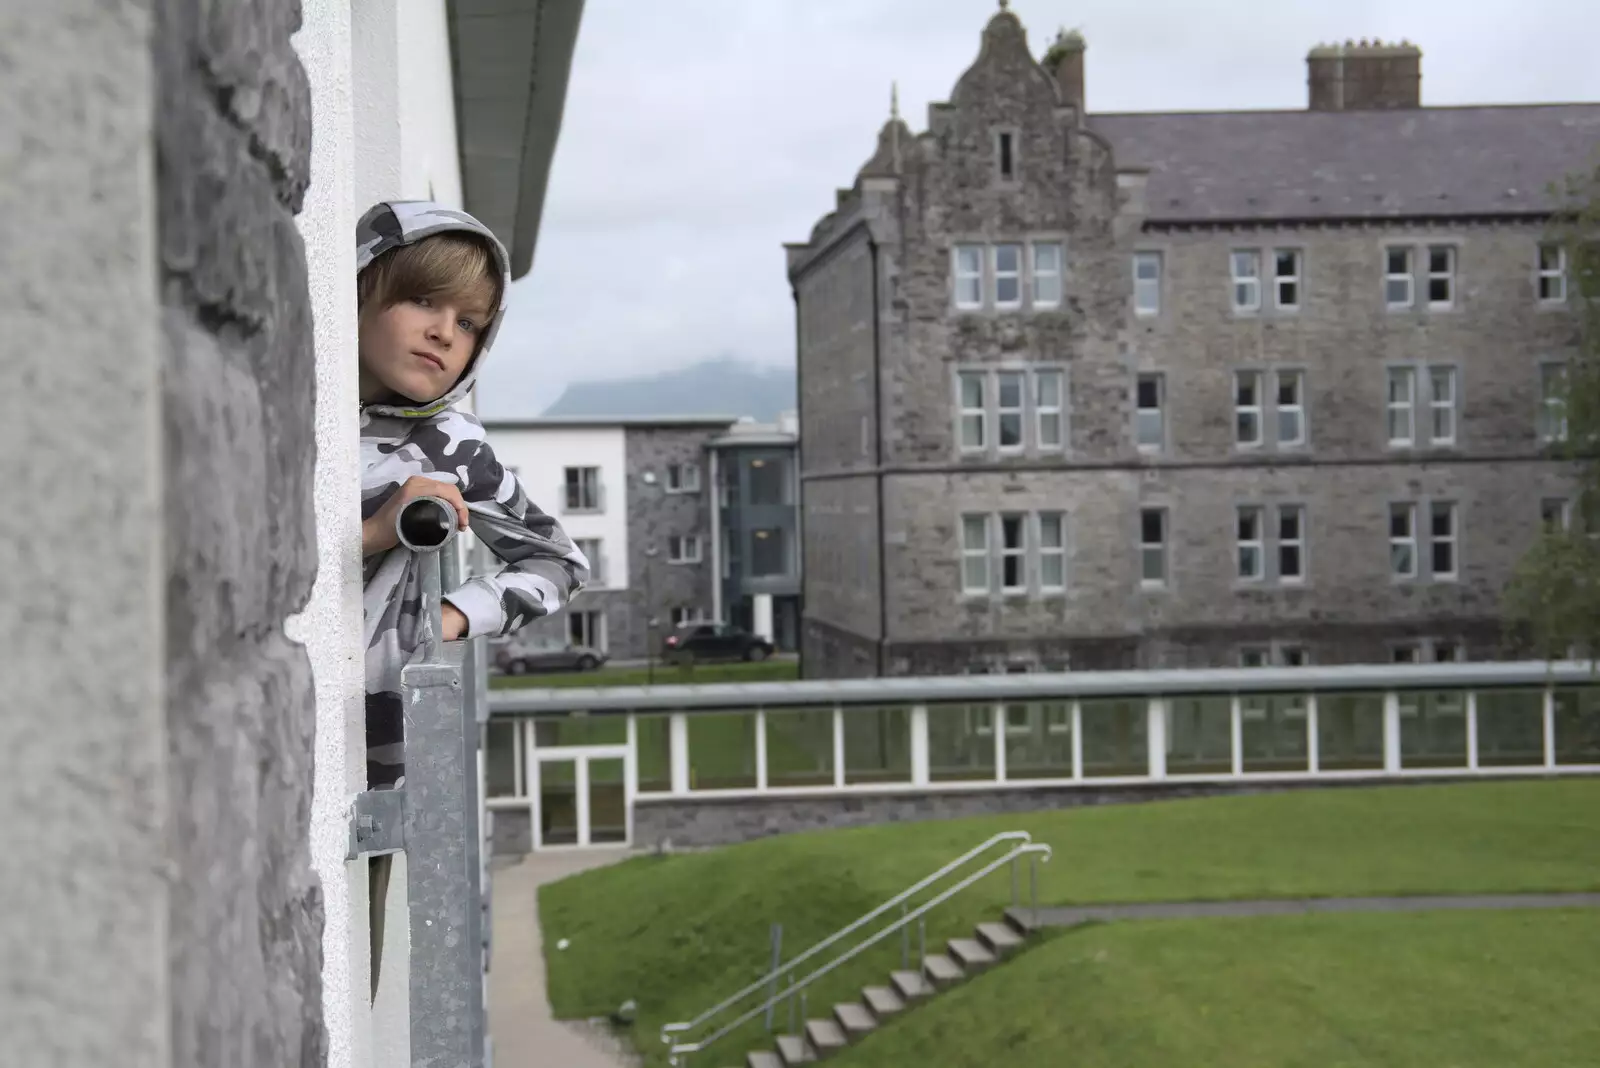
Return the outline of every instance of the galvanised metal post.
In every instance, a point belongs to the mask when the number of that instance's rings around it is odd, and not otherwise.
[[[442,552],[455,536],[455,510],[446,501],[423,497],[408,505],[397,522],[402,544],[417,554],[422,588],[419,653],[401,672],[406,721],[404,801],[404,850],[407,856],[410,942],[410,1049],[413,1068],[482,1068],[485,1036],[480,856],[476,793],[478,722],[468,708],[462,668],[447,654],[442,632]]]

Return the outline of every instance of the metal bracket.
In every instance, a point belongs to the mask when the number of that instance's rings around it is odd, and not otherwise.
[[[366,791],[357,794],[351,808],[348,859],[399,852],[404,848],[405,788]]]

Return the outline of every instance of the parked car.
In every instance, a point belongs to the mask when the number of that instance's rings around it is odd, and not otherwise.
[[[493,665],[502,673],[515,676],[541,672],[574,671],[593,671],[605,664],[609,657],[605,652],[585,645],[570,644],[564,647],[520,648],[506,644],[495,651]]]
[[[665,658],[674,663],[692,663],[698,661],[731,660],[760,661],[770,657],[775,651],[772,643],[739,627],[726,623],[685,623],[665,639]]]

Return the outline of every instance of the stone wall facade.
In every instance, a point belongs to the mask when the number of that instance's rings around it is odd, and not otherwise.
[[[625,431],[631,619],[627,647],[631,657],[646,657],[650,648],[649,620],[655,618],[654,644],[659,654],[661,641],[671,632],[673,608],[689,608],[709,618],[713,602],[712,497],[706,442],[727,428],[725,422],[703,426],[628,426]],[[667,466],[697,464],[700,475],[699,490],[678,493],[668,489]],[[696,562],[672,562],[671,541],[687,538],[698,539],[699,557]],[[613,655],[620,656],[619,647],[613,644]]]
[[[1573,495],[1570,469],[1550,458],[1538,435],[1543,366],[1577,352],[1577,319],[1565,304],[1538,298],[1539,221],[1435,220],[1429,223],[1150,222],[1143,172],[1118,167],[1117,146],[1058,98],[1054,82],[1031,56],[1017,17],[1004,11],[988,24],[979,56],[917,137],[894,119],[854,187],[789,260],[797,298],[804,491],[806,675],[818,678],[859,672],[856,644],[880,645],[883,673],[1236,665],[1262,647],[1292,647],[1316,663],[1387,661],[1414,644],[1489,659],[1511,651],[1499,623],[1500,594],[1516,563],[1536,540],[1545,503]],[[956,308],[955,248],[1056,242],[1065,251],[1058,304],[1037,309],[1028,269],[1020,271],[1018,309]],[[1001,566],[999,521],[1018,515],[1029,530],[1022,582],[966,593],[962,547],[965,516],[987,516],[991,574]],[[1263,556],[1277,560],[1279,515],[1299,514],[1301,579],[1239,578],[1239,508],[1261,508]],[[870,395],[874,372],[881,391],[882,463],[854,451],[839,415]],[[1417,446],[1394,447],[1387,432],[1389,373],[1415,373]],[[996,394],[1001,375],[1020,374],[1029,399],[1017,448],[998,448]],[[1417,578],[1391,575],[1390,506],[1416,505]],[[983,448],[962,447],[959,375],[983,374],[988,414]],[[1237,374],[1261,374],[1262,444],[1241,446],[1236,435]],[[1162,442],[1142,448],[1135,433],[1139,376],[1160,375]],[[1412,249],[1415,304],[1395,310],[1385,300],[1386,254],[1395,246]],[[1260,255],[1260,309],[1235,311],[1230,256],[1239,249]],[[1449,440],[1420,443],[1434,415],[1424,390],[1434,369],[1453,375]],[[1061,376],[1060,441],[1039,429],[1032,395],[1041,372]],[[1163,513],[1164,580],[1142,582],[1141,515]],[[1060,516],[1064,584],[1044,589],[1038,559],[1042,522]],[[1302,441],[1276,446],[1278,381],[1298,381]],[[1430,577],[1432,505],[1454,506],[1448,575]],[[1159,311],[1135,314],[1134,255],[1159,256]],[[1451,300],[1442,308],[1425,300],[1429,248],[1452,250]],[[1279,249],[1298,255],[1294,308],[1278,308],[1271,268]],[[1001,137],[1011,174],[1000,173]]]
[[[172,894],[168,925],[173,1066],[318,1066],[326,1060],[321,991],[322,892],[310,868],[309,835],[315,702],[307,653],[284,636],[284,621],[309,599],[317,564],[313,507],[315,356],[304,250],[294,219],[307,189],[312,118],[306,74],[289,41],[301,18],[293,0],[244,0],[230,4],[158,0],[152,35],[158,104],[155,124],[159,282],[165,345],[161,378],[165,468],[166,675]]]

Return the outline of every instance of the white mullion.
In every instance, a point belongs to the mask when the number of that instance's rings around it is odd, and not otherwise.
[[[1147,773],[1151,779],[1165,779],[1167,774],[1167,701],[1161,698],[1149,698],[1147,702]]]
[[[1008,709],[1005,704],[997,702],[992,708],[995,744],[994,761],[996,782],[1004,783],[1007,779],[1006,735],[1008,730]]]
[[[1081,702],[1074,699],[1071,704],[1071,742],[1072,776],[1073,780],[1083,780],[1083,752],[1082,729]]]
[[[591,844],[591,830],[589,757],[580,757],[574,761],[575,770],[577,833],[577,846],[587,846]]]
[[[1230,728],[1231,774],[1236,777],[1243,776],[1242,732],[1242,704],[1240,696],[1236,693],[1230,698]]]
[[[1306,720],[1308,755],[1308,772],[1315,774],[1320,772],[1320,745],[1317,695],[1309,692],[1306,696]]]
[[[910,743],[912,783],[917,786],[926,786],[930,783],[929,762],[928,710],[925,704],[919,704],[912,707],[910,714]]]
[[[1543,692],[1542,710],[1543,728],[1544,766],[1550,768],[1556,767],[1555,710],[1555,694],[1554,687],[1546,686]]]
[[[846,785],[845,768],[845,744],[844,713],[842,707],[835,704],[833,721],[834,784],[836,788],[842,788]]]
[[[1465,696],[1465,726],[1467,750],[1467,766],[1469,770],[1479,770],[1479,747],[1476,691],[1468,690]]]
[[[768,787],[767,748],[767,723],[764,709],[757,709],[755,715],[755,749],[756,771],[756,790],[765,791]]]
[[[1398,691],[1391,690],[1384,693],[1384,721],[1383,725],[1384,763],[1384,770],[1390,773],[1399,772],[1401,768],[1401,732]]]

